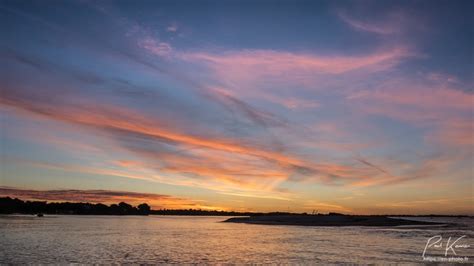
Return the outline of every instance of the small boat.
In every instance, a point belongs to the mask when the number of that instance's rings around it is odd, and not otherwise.
[[[39,213],[35,216],[39,217],[43,217],[45,215],[41,213]]]

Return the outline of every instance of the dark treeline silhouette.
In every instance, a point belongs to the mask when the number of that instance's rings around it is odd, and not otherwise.
[[[99,203],[95,204],[89,203],[79,203],[63,202],[59,203],[53,202],[49,203],[45,201],[23,201],[17,198],[13,199],[9,197],[0,198],[0,214],[11,214],[15,213],[24,214],[36,214],[40,213],[49,214],[69,214],[92,215],[149,215],[151,209],[148,204],[144,203],[135,207],[124,202],[120,202],[119,204],[115,204],[107,205]]]
[[[269,215],[292,215],[292,213],[279,212],[269,213],[243,212],[210,210],[192,209],[169,209],[153,210],[145,203],[141,204],[136,207],[133,206],[124,202],[117,204],[106,205],[101,203],[93,204],[94,203],[51,202],[49,203],[45,201],[24,201],[17,198],[14,199],[9,197],[0,197],[0,214],[12,214],[16,213],[21,214],[65,214],[88,215],[175,215],[211,216],[246,216]]]
[[[265,213],[259,212],[246,212],[226,211],[212,210],[190,209],[170,209],[152,210],[148,204],[144,203],[137,206],[133,206],[124,202],[116,204],[107,205],[100,203],[95,204],[91,203],[62,202],[30,201],[24,201],[17,198],[13,199],[9,197],[0,197],[0,214],[65,214],[88,215],[181,215],[204,216],[294,216],[307,216],[311,215],[324,216],[360,216],[358,215],[349,215],[332,212],[325,214],[316,213],[316,214],[281,212],[269,212]],[[371,216],[384,216],[415,217],[420,216],[427,217],[471,217],[464,215],[399,215],[393,215],[368,215]]]
[[[204,216],[248,216],[271,215],[301,215],[301,214],[282,212],[272,212],[268,213],[256,212],[241,212],[231,211],[213,210],[191,209],[163,209],[159,210],[151,210],[149,214],[158,215],[181,215]]]
[[[116,204],[107,205],[100,203],[95,204],[91,203],[61,202],[32,201],[24,201],[17,198],[14,199],[9,197],[0,197],[0,214],[57,214],[95,215],[147,215],[151,214],[156,215],[173,215],[218,216],[240,216],[261,215],[264,213],[240,212],[233,212],[210,210],[191,209],[173,210],[168,209],[156,210],[151,210],[148,204],[144,203],[135,207],[124,202]]]
[[[249,212],[240,212],[230,211],[212,210],[190,209],[161,209],[159,210],[152,210],[151,209],[150,214],[155,215],[181,215],[202,216],[248,216],[255,215],[255,213]]]

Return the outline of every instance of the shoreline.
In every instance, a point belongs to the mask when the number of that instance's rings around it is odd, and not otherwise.
[[[152,214],[154,213],[148,214],[96,214],[74,213],[49,213],[40,213],[46,216],[120,216],[163,216],[183,216],[206,217],[221,217],[242,218],[265,217],[279,217],[283,216],[296,217],[315,217],[333,216],[326,214],[309,215],[301,214],[277,215],[271,214],[263,214],[253,215],[243,214],[239,215],[225,214]],[[396,219],[401,218],[401,220],[405,220],[405,218],[467,218],[474,219],[474,216],[464,215],[340,215],[347,217],[369,217],[373,218],[382,217],[392,219]],[[35,216],[39,213],[0,213],[0,216]]]
[[[417,221],[405,219],[393,218],[385,216],[359,216],[337,215],[283,215],[279,216],[262,216],[240,217],[236,217],[230,218],[222,222],[267,225],[285,225],[308,226],[372,226],[438,226],[449,225],[445,223],[433,222]]]

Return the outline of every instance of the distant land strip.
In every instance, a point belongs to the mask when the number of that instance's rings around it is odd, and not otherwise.
[[[139,204],[137,207],[124,202],[108,205],[100,203],[66,202],[55,202],[22,200],[17,198],[5,197],[0,197],[0,214],[28,214],[73,215],[178,215],[201,216],[247,216],[251,217],[260,216],[306,216],[310,217],[319,216],[335,216],[380,217],[396,216],[399,217],[473,217],[465,215],[439,215],[435,214],[427,215],[404,215],[396,214],[374,215],[348,215],[332,212],[325,214],[316,214],[281,212],[245,212],[214,210],[190,209],[164,209],[152,210],[150,206],[146,203]],[[248,222],[244,220],[231,220],[228,222]],[[249,223],[259,223],[250,221]]]

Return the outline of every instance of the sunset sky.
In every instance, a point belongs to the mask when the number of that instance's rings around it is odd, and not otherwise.
[[[473,133],[473,1],[86,1],[2,1],[0,5],[0,25],[2,34],[0,76],[1,159],[0,196],[56,201],[79,201],[115,203],[123,200],[132,203],[147,202],[155,208],[194,208],[249,211],[335,212],[373,214],[474,214]]]

